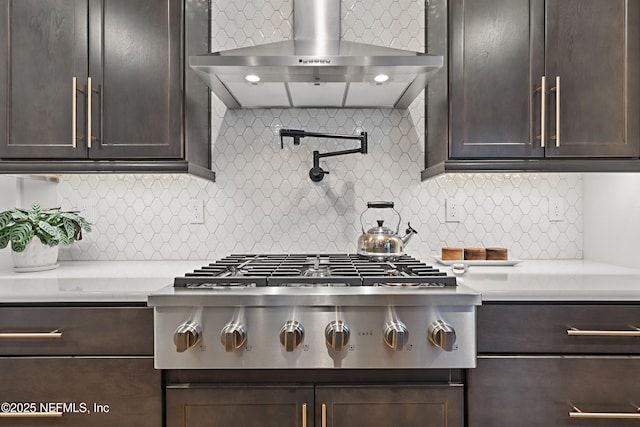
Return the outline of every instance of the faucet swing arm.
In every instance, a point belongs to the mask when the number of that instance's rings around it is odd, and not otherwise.
[[[360,140],[360,147],[353,149],[322,153],[318,151],[313,151],[313,166],[309,173],[311,180],[315,182],[321,181],[325,175],[330,173],[322,169],[319,163],[321,158],[330,157],[358,153],[366,154],[368,149],[367,145],[368,143],[367,132],[362,132],[358,135],[330,134],[323,133],[309,132],[303,130],[287,129],[280,129],[281,144],[281,148],[284,148],[284,137],[293,137],[294,145],[300,145],[300,138],[309,137],[341,139]]]

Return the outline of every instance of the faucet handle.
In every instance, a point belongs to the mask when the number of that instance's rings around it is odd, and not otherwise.
[[[312,181],[315,182],[319,182],[323,180],[324,176],[325,175],[330,173],[320,167],[316,167],[314,166],[309,172],[309,176]]]

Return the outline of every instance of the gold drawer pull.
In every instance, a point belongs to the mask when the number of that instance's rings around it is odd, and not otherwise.
[[[573,411],[569,412],[569,418],[596,419],[640,419],[640,413],[628,413],[624,412],[620,413],[612,412],[611,413],[605,412],[583,412],[578,407],[572,406]]]
[[[0,339],[62,339],[62,332],[56,329],[50,332],[20,333],[0,333]]]
[[[640,337],[640,329],[636,328],[629,330],[582,330],[575,328],[571,328],[567,330],[567,335],[572,336],[581,336],[604,337]]]
[[[0,412],[0,418],[47,418],[60,417],[64,416],[62,412]]]

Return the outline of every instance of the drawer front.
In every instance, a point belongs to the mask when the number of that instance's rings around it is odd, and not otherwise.
[[[153,355],[153,312],[151,308],[143,307],[58,307],[52,308],[30,307],[2,307],[0,311],[0,356],[23,355]]]
[[[161,372],[153,368],[153,358],[74,358],[60,357],[50,358],[0,357],[0,426],[73,426],[110,427],[114,426],[131,427],[157,427],[162,425],[162,391]]]
[[[550,357],[495,357],[479,357],[477,368],[469,370],[467,379],[468,393],[468,427],[520,426],[524,427],[601,426],[636,426],[640,424],[640,414],[636,409],[640,388],[636,373],[640,370],[640,357],[584,357],[580,356]]]
[[[529,354],[552,354],[556,353],[575,354],[640,354],[640,336],[640,332],[634,328],[640,328],[640,306],[628,305],[584,305],[514,304],[503,305],[499,304],[487,304],[478,308],[477,318],[478,354],[502,354],[506,353]]]

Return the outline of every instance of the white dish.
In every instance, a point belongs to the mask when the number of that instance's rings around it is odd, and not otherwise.
[[[33,272],[50,270],[58,268],[60,264],[58,263],[55,264],[43,266],[27,267],[14,267],[14,271],[20,273],[29,272]]]
[[[450,266],[454,264],[463,264],[467,266],[514,266],[522,261],[518,259],[498,260],[443,260],[439,257],[435,256],[433,258],[439,263],[445,265]]]

